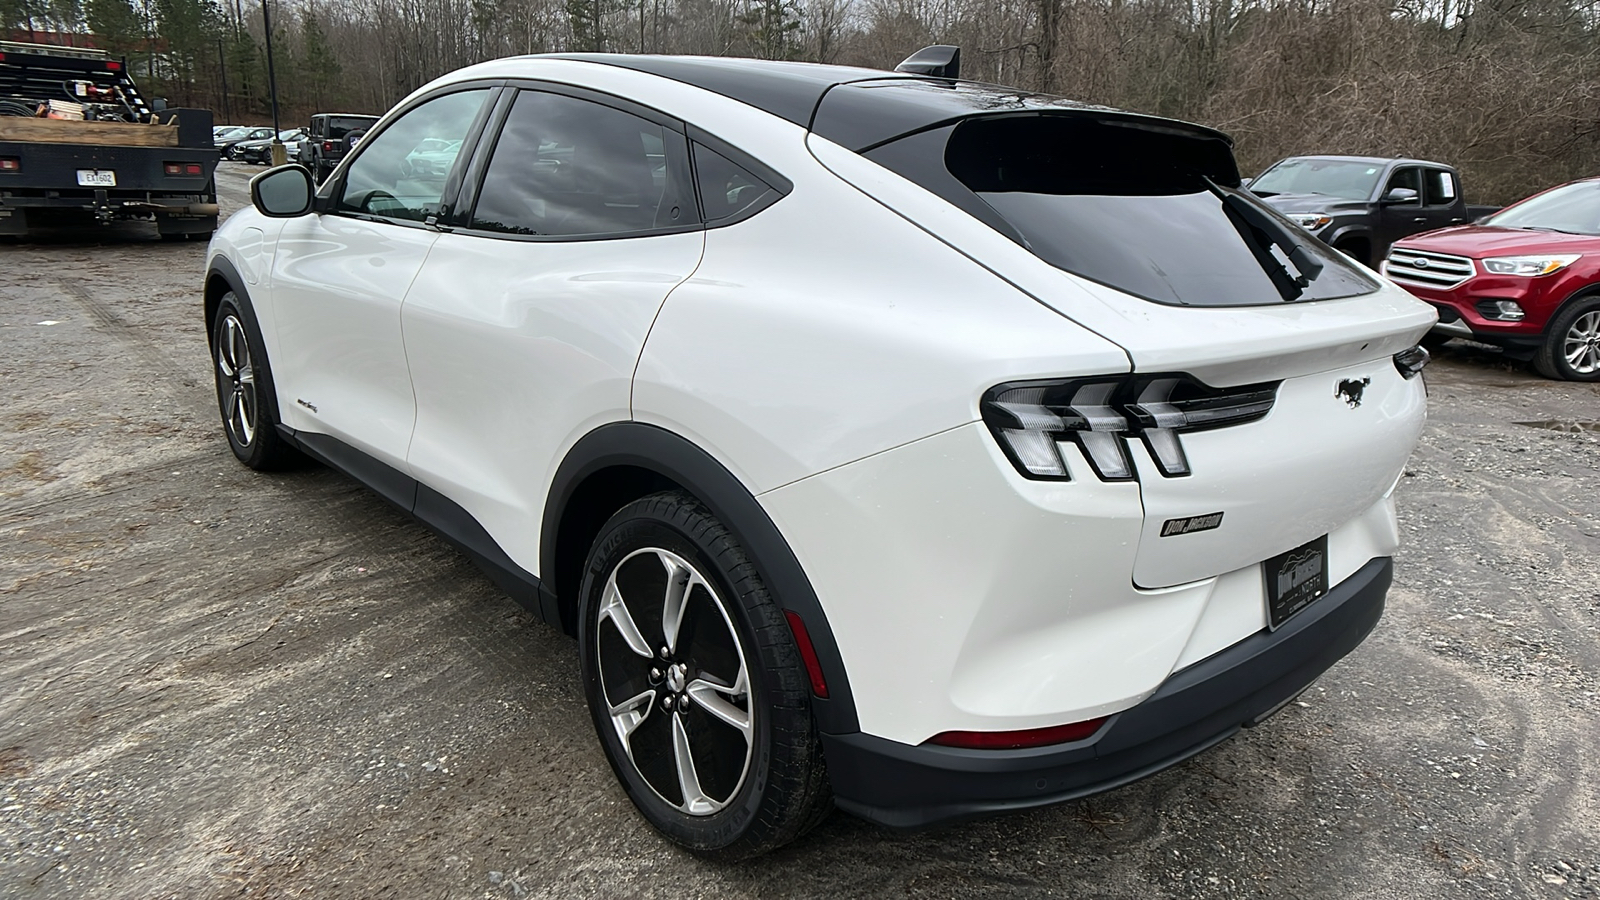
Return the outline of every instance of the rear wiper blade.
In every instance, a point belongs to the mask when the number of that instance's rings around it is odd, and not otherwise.
[[[1286,302],[1298,299],[1309,285],[1323,270],[1324,264],[1314,257],[1291,228],[1235,193],[1227,191],[1210,179],[1205,178],[1208,189],[1222,201],[1225,212]],[[1279,248],[1299,272],[1299,276],[1292,276],[1261,242],[1262,238]]]

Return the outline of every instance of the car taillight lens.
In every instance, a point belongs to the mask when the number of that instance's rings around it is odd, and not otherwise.
[[[322,141],[322,150],[325,152],[331,152],[333,149],[333,141]]]
[[[20,157],[0,157],[0,172],[20,172]]]
[[[166,162],[164,166],[164,173],[169,176],[199,176],[204,174],[204,170],[201,164],[196,163]]]
[[[1397,369],[1404,378],[1410,379],[1418,375],[1431,359],[1431,355],[1427,349],[1418,345],[1395,354],[1393,360]]]
[[[958,748],[989,750],[1024,749],[1078,741],[1086,739],[1096,734],[1109,717],[1102,717],[1086,721],[1057,726],[1024,730],[995,732],[951,731],[943,732],[928,740],[927,743]]]
[[[1184,374],[1170,374],[1001,384],[987,392],[980,407],[985,421],[1020,472],[1031,479],[1070,480],[1070,470],[1060,445],[1076,444],[1101,481],[1134,480],[1137,476],[1125,441],[1136,437],[1144,443],[1162,475],[1177,478],[1191,473],[1179,434],[1246,423],[1265,417],[1274,404],[1277,382],[1220,389],[1212,388]]]

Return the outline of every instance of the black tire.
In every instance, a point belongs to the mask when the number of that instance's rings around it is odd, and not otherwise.
[[[281,469],[297,463],[301,458],[297,450],[283,440],[277,431],[278,417],[273,400],[275,396],[264,350],[253,337],[239,298],[231,290],[221,298],[214,320],[210,344],[219,411],[226,436],[235,455],[245,466],[261,471]]]
[[[1554,379],[1581,382],[1600,382],[1600,295],[1592,295],[1569,302],[1560,310],[1547,327],[1543,342],[1532,359],[1534,369],[1543,376]]]
[[[1371,267],[1373,263],[1370,243],[1362,239],[1353,239],[1338,242],[1333,248],[1365,266]]]
[[[607,521],[588,553],[580,595],[579,654],[585,689],[596,730],[609,762],[634,804],[648,821],[670,839],[702,856],[726,862],[759,855],[798,838],[826,817],[833,805],[825,764],[811,711],[809,680],[785,616],[741,546],[705,506],[686,494],[666,491],[630,503]],[[672,637],[666,634],[671,609],[679,609]],[[693,762],[684,776],[683,758]]]

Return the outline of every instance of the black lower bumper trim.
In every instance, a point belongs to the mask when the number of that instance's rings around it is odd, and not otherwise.
[[[1209,658],[1173,674],[1146,701],[1115,716],[1095,737],[1079,743],[1027,750],[982,751],[900,743],[859,733],[822,736],[837,806],[862,818],[897,829],[915,829],[987,814],[1045,806],[1119,787],[1176,764],[1259,722],[1292,700],[1331,666],[1358,646],[1379,622],[1392,578],[1392,560],[1374,559],[1274,632],[1262,631]]]

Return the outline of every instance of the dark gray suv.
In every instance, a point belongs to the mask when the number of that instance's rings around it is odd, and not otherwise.
[[[354,144],[379,118],[375,116],[351,114],[333,114],[326,113],[313,115],[307,130],[307,137],[301,142],[297,161],[311,170],[318,183],[325,179]]]

